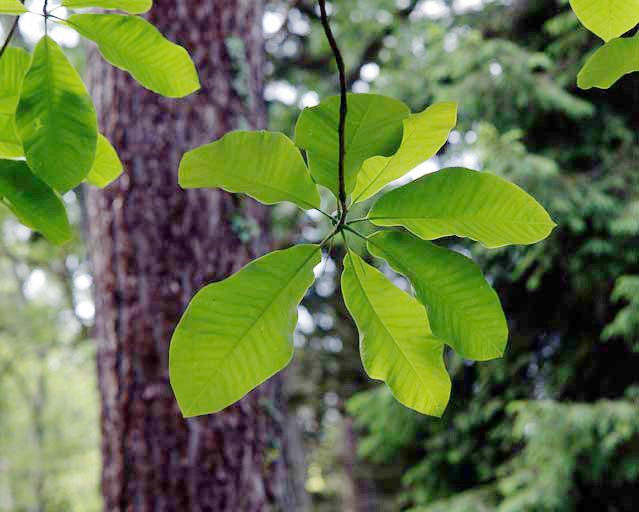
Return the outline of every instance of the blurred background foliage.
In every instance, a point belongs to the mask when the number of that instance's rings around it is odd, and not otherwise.
[[[286,370],[291,406],[303,435],[313,511],[511,512],[632,511],[639,502],[639,77],[634,73],[607,90],[578,91],[575,77],[587,53],[600,44],[578,23],[565,0],[343,0],[331,2],[332,26],[346,60],[352,90],[393,95],[418,112],[436,101],[456,101],[460,120],[440,154],[411,172],[405,180],[454,164],[493,172],[522,186],[548,209],[558,225],[549,239],[533,246],[486,250],[477,244],[453,239],[440,241],[476,259],[497,291],[509,319],[511,336],[505,358],[483,363],[463,361],[450,351],[445,359],[453,380],[452,399],[443,419],[426,418],[398,404],[387,390],[365,377],[357,351],[357,336],[336,285],[344,248],[336,244],[316,270],[318,279],[299,310],[295,362]],[[81,194],[64,196],[77,207],[78,242],[60,252],[4,215],[2,221],[0,301],[0,510],[98,510],[99,440],[91,328],[90,276],[81,241]],[[268,58],[265,96],[269,103],[270,129],[291,133],[300,110],[337,91],[334,64],[312,0],[268,1],[263,25]],[[274,207],[273,234],[276,245],[321,240],[329,228],[318,216],[284,205]],[[407,281],[382,267],[397,285],[407,290]],[[358,239],[348,241],[362,250]]]

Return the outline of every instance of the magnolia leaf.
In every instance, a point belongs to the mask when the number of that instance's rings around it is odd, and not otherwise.
[[[97,118],[91,99],[79,75],[67,59],[57,44],[49,36],[44,36],[35,48],[30,67],[24,78],[15,118],[16,131],[23,144],[24,152],[29,166],[36,175],[56,190],[64,192],[79,184],[87,175],[95,158],[97,139]]]
[[[608,41],[623,34],[635,26],[639,21],[639,0],[570,0],[570,4],[578,18],[585,27],[603,39],[604,41]]]
[[[585,89],[596,87],[606,90],[624,75],[639,70],[639,36],[613,39],[595,51],[588,59],[578,74],[577,83],[580,88]]]
[[[42,233],[53,243],[60,244],[69,240],[72,236],[64,205],[58,195],[45,183],[33,174],[25,161],[9,160],[0,160],[0,194],[4,202],[20,221],[29,227]]]
[[[24,76],[29,66],[30,56],[25,50],[11,47],[6,49],[0,60],[0,158],[13,158],[25,156],[22,145],[16,133],[14,120],[16,108],[20,97],[20,90]]]
[[[134,14],[144,13],[150,10],[153,4],[151,0],[62,0],[62,5],[74,9],[92,7],[97,7],[107,9],[116,9],[128,12]]]
[[[67,19],[67,24],[84,36],[96,42],[103,57],[115,66],[128,71],[142,86],[167,97],[180,97],[187,96],[201,87],[194,64],[184,48],[165,39],[153,25],[141,17],[116,14],[77,14]]]
[[[24,5],[18,0],[0,0],[0,14],[5,14],[18,15],[29,11],[24,7]]]
[[[246,193],[264,204],[271,204],[283,201],[290,201],[305,209],[320,208],[320,195],[309,174],[301,154],[290,139],[281,133],[262,131],[236,131],[228,133],[219,140],[187,152],[183,157],[179,169],[179,182],[182,187],[187,188],[218,187],[228,191]]]
[[[366,263],[355,252],[349,251],[344,261],[344,270],[341,281],[344,300],[357,325],[360,336],[360,353],[364,367],[371,378],[385,381],[396,398],[403,404],[422,413],[437,416],[442,416],[450,396],[451,382],[443,361],[443,342],[432,336],[424,307],[413,298],[397,288],[379,271]]]
[[[401,177],[419,164],[425,161],[437,153],[447,140],[450,130],[456,125],[456,103],[439,103],[431,106],[421,113],[411,115],[403,120],[403,136],[401,144],[396,153],[389,157],[377,156],[367,159],[364,163],[357,177],[357,184],[353,193],[354,203],[363,201],[371,197],[391,181]]]
[[[402,225],[421,238],[434,239],[450,235],[469,237],[480,242],[485,246],[491,248],[512,244],[532,244],[547,237],[555,225],[548,214],[534,198],[515,185],[497,176],[462,168],[447,168],[424,176],[384,195],[375,204],[369,214],[369,219],[375,224],[382,226]]]
[[[365,159],[376,155],[391,155],[398,149],[402,136],[402,120],[409,115],[409,108],[400,101],[383,96],[370,94],[348,94],[347,99],[348,114],[346,118],[344,174],[346,195],[350,194],[354,188],[358,171]],[[337,196],[339,195],[338,158],[339,137],[338,133],[340,101],[339,95],[324,99],[318,106],[304,109],[297,122],[295,129],[295,143],[308,152],[310,172],[316,182],[327,187]]]
[[[104,135],[99,134],[95,159],[91,169],[86,177],[86,181],[90,184],[103,188],[110,184],[120,176],[123,170],[122,164],[116,151]]]
[[[506,345],[508,334],[507,324],[497,295],[484,278],[480,270],[472,260],[460,254],[414,237],[406,233],[394,231],[378,232],[369,238],[368,248],[371,253],[386,260],[393,268],[411,281],[419,300],[426,308],[432,331],[436,337],[446,342],[465,358],[477,360],[488,360],[502,355]]]
[[[313,269],[322,259],[319,245],[299,245],[288,249],[273,252],[250,263],[231,277],[204,287],[195,295],[175,330],[171,341],[169,361],[171,383],[183,416],[192,416],[216,412],[230,405],[286,366],[293,355],[293,333],[297,319],[297,306],[314,279]]]

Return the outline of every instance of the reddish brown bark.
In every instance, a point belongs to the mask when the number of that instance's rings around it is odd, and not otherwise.
[[[186,47],[193,57],[203,86],[201,92],[181,100],[164,99],[140,87],[126,74],[106,64],[94,51],[88,64],[90,88],[97,106],[101,129],[117,148],[126,170],[121,178],[102,192],[92,188],[87,193],[90,251],[95,283],[99,382],[102,399],[103,467],[102,486],[106,511],[233,511],[298,510],[289,482],[282,439],[283,421],[275,405],[280,403],[278,381],[272,380],[237,404],[214,416],[184,420],[179,413],[168,381],[168,347],[173,328],[194,292],[205,283],[221,279],[267,249],[267,211],[256,203],[218,191],[182,191],[177,185],[178,161],[186,150],[220,137],[223,133],[240,125],[261,129],[264,125],[261,24],[262,0],[158,0],[148,17],[166,37]],[[260,226],[259,233],[247,239],[237,233],[235,219],[243,219]],[[243,63],[231,57],[239,44],[245,59]]]

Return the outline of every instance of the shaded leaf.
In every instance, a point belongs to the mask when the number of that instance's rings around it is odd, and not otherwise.
[[[219,140],[189,151],[183,156],[179,170],[179,184],[185,188],[218,187],[228,191],[245,193],[266,204],[271,204],[283,201],[291,201],[305,209],[320,208],[320,195],[308,172],[307,168],[299,151],[288,137],[280,133],[261,131],[236,131],[228,133]]]
[[[99,134],[95,159],[93,165],[86,178],[87,183],[103,188],[110,184],[120,176],[123,170],[122,164],[116,151],[104,135]]]
[[[639,1],[635,0],[570,0],[570,4],[578,18],[585,27],[606,41],[618,37],[635,26],[639,21]]]
[[[357,177],[357,184],[353,192],[354,202],[360,202],[370,198],[390,182],[401,177],[419,164],[425,161],[437,153],[447,140],[450,130],[456,125],[456,103],[439,103],[431,106],[419,114],[413,114],[403,120],[403,135],[401,145],[395,154],[389,157],[377,156],[367,159],[364,163]]]
[[[34,173],[53,188],[61,192],[67,191],[80,183],[88,173],[94,161],[97,141],[97,118],[91,99],[79,75],[53,40],[45,35],[35,48],[30,67],[25,76],[15,118],[16,131],[22,142],[27,162]]]
[[[578,74],[577,83],[580,88],[587,89],[594,87],[606,89],[611,86],[624,75],[639,70],[639,37],[635,36],[613,39],[595,51],[588,59]]]
[[[152,0],[62,0],[62,5],[71,8],[75,9],[79,8],[96,7],[107,9],[117,9],[129,12],[133,14],[138,14],[146,12],[151,8],[153,4]]]
[[[185,97],[200,88],[199,80],[193,62],[184,48],[165,39],[153,25],[141,17],[116,14],[77,14],[69,18],[67,23],[84,36],[96,42],[103,57],[113,65],[129,72],[137,81],[150,90],[168,97]]]
[[[0,0],[0,14],[9,14],[18,15],[22,13],[28,12],[22,3],[18,0]]]
[[[0,195],[5,203],[22,223],[35,230],[39,231],[54,243],[59,244],[69,240],[72,236],[64,205],[58,195],[45,183],[33,174],[24,161],[8,160],[0,160]]]
[[[421,238],[434,239],[450,235],[469,237],[490,248],[513,244],[532,244],[547,237],[555,225],[548,214],[536,200],[517,186],[497,176],[462,168],[447,168],[424,176],[382,196],[371,209],[369,217],[373,223],[383,226],[402,225]]]
[[[486,360],[502,356],[507,341],[508,329],[498,296],[486,281],[477,265],[470,259],[460,254],[414,237],[406,233],[388,231],[376,233],[369,238],[368,249],[374,255],[383,258],[397,271],[409,279],[414,287],[418,299],[426,308],[432,331],[436,337],[444,341],[456,350],[463,357],[476,360]]]
[[[347,98],[348,109],[345,132],[345,154],[344,171],[346,195],[350,194],[354,188],[359,168],[367,158],[377,155],[392,155],[400,144],[402,133],[402,120],[409,115],[409,108],[398,100],[379,95],[367,94],[349,94]],[[308,151],[310,172],[316,182],[329,188],[337,197],[339,193],[338,172],[338,134],[340,97],[335,95],[324,100],[317,106],[303,109],[295,128],[295,144]]]
[[[432,336],[424,307],[414,299],[390,283],[386,277],[373,267],[367,264],[354,252],[348,251],[344,261],[344,270],[341,281],[344,300],[357,325],[360,336],[360,352],[364,367],[371,378],[384,380],[396,398],[403,404],[422,413],[437,416],[442,415],[450,397],[451,382],[443,361],[443,342]]]
[[[313,281],[313,269],[321,260],[320,246],[315,245],[299,245],[288,249],[273,252],[254,261],[229,278],[202,288],[192,300],[173,334],[170,349],[170,371],[171,383],[184,417],[216,412],[233,403],[287,365],[293,354],[293,333],[297,318],[297,305]]]

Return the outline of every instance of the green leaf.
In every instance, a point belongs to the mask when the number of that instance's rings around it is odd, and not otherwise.
[[[346,195],[350,194],[354,188],[358,171],[365,159],[376,155],[391,155],[397,150],[402,137],[402,120],[410,114],[408,107],[398,100],[373,94],[349,94],[347,98],[348,109],[345,132],[345,154],[344,171]],[[338,197],[339,191],[338,168],[338,156],[339,96],[333,96],[322,101],[318,106],[304,109],[297,122],[295,129],[295,144],[308,151],[310,171],[316,182],[327,187]]]
[[[143,86],[166,97],[181,97],[186,96],[199,89],[200,85],[194,64],[184,48],[165,39],[153,25],[141,17],[116,14],[77,14],[69,18],[67,23],[81,34],[97,43],[100,51],[106,60],[115,66],[127,71]]]
[[[606,41],[619,36],[631,29],[639,22],[639,1],[635,0],[570,0],[570,4],[578,18],[585,27]]]
[[[15,118],[16,131],[22,142],[27,162],[34,173],[53,188],[61,192],[68,190],[82,182],[92,166],[95,157],[97,140],[97,118],[91,99],[79,75],[53,40],[45,35],[35,48],[30,67],[25,76]]]
[[[62,0],[62,5],[71,8],[75,9],[79,8],[96,7],[107,9],[117,9],[134,14],[144,13],[150,10],[153,4],[152,0]]]
[[[8,160],[0,160],[0,194],[4,202],[19,219],[24,224],[40,232],[53,242],[59,244],[69,240],[72,236],[64,205],[58,195],[45,183],[33,174],[24,161]]]
[[[273,252],[250,263],[231,277],[203,288],[195,295],[175,330],[171,341],[169,361],[171,383],[183,416],[192,416],[216,412],[230,405],[286,366],[292,357],[293,351],[292,339],[297,317],[296,307],[313,281],[313,269],[322,259],[319,245],[299,245],[288,249]]]
[[[0,0],[0,14],[9,14],[18,15],[22,13],[28,12],[22,3],[18,0]]]
[[[532,244],[547,237],[555,225],[548,214],[538,202],[523,190],[507,181],[494,175],[461,168],[447,168],[424,176],[384,195],[378,200],[369,213],[370,220],[375,224],[382,226],[402,225],[421,238],[434,239],[450,235],[469,237],[490,248],[513,244]]]
[[[367,159],[364,163],[357,177],[357,184],[353,193],[354,203],[363,201],[371,197],[391,181],[401,177],[419,164],[433,156],[446,143],[450,130],[456,125],[456,103],[439,103],[431,106],[419,114],[413,114],[403,120],[403,136],[401,144],[397,152],[389,157],[377,156]]]
[[[93,165],[85,180],[90,184],[103,188],[110,184],[120,176],[124,169],[116,151],[104,135],[99,134],[98,139],[96,155]]]
[[[597,49],[588,59],[578,75],[577,83],[580,88],[585,89],[596,87],[606,90],[624,75],[639,70],[639,36],[635,36],[614,39]]]
[[[371,378],[385,381],[396,398],[403,404],[422,413],[437,416],[442,416],[450,396],[451,383],[443,361],[443,342],[432,336],[424,307],[411,297],[391,284],[377,269],[367,264],[354,252],[349,251],[344,261],[344,271],[342,275],[342,289],[346,305],[357,325],[360,336],[360,352],[364,367]]]
[[[179,184],[185,188],[218,187],[228,191],[245,193],[266,204],[271,204],[283,201],[290,201],[305,209],[320,208],[320,195],[309,174],[301,154],[290,139],[281,133],[262,131],[236,131],[228,133],[219,140],[187,152],[183,157],[179,169]]]
[[[476,360],[486,360],[502,356],[507,341],[508,329],[498,296],[487,282],[474,262],[465,256],[401,232],[387,231],[377,233],[369,238],[368,248],[371,253],[386,260],[395,270],[408,278],[414,286],[417,297],[426,307],[433,334],[451,346],[463,357]]]
[[[24,50],[11,47],[6,49],[0,60],[0,157],[14,158],[24,156],[22,145],[16,133],[14,120],[16,108],[19,100],[20,90],[24,76],[29,66],[30,58],[29,54]]]

